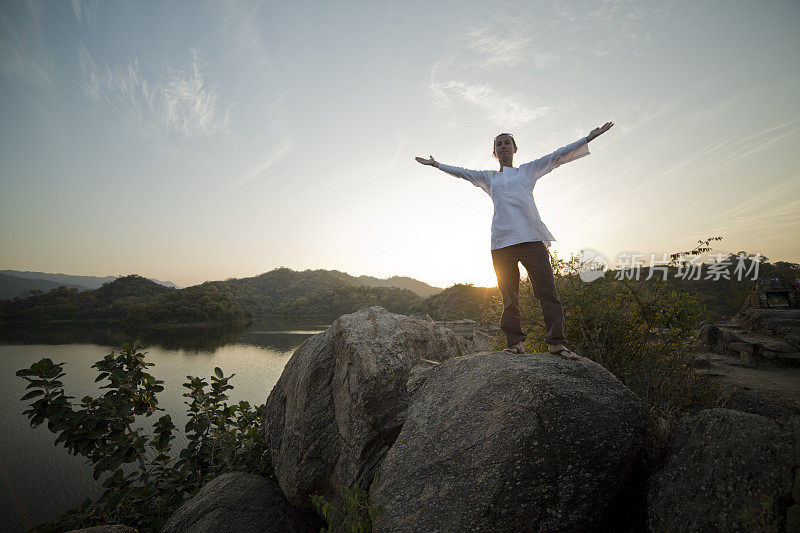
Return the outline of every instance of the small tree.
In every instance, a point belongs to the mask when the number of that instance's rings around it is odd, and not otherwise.
[[[576,352],[601,364],[652,407],[652,415],[663,417],[670,426],[680,413],[694,407],[714,405],[718,398],[718,388],[709,377],[698,375],[694,370],[694,360],[686,348],[694,332],[693,328],[705,315],[702,304],[693,295],[677,290],[657,277],[650,281],[626,279],[622,276],[616,277],[610,272],[590,283],[581,281],[579,273],[585,268],[580,258],[573,255],[567,260],[552,258],[557,293],[564,307],[566,326],[570,345]],[[547,348],[543,341],[546,331],[540,305],[534,296],[529,282],[521,286],[519,302],[523,322],[531,327],[525,351],[544,352]],[[498,320],[502,311],[502,299],[495,298],[485,314],[486,319]],[[699,242],[696,248],[688,253],[706,253],[711,242],[720,239],[716,237]],[[680,255],[674,253],[673,262]]]
[[[92,466],[95,479],[106,476],[103,482],[104,492],[96,502],[89,500],[60,516],[57,522],[38,526],[39,531],[58,531],[121,522],[144,531],[158,531],[173,511],[208,480],[225,472],[234,470],[271,475],[268,449],[263,437],[263,405],[252,411],[248,402],[228,406],[225,392],[233,388],[217,366],[211,380],[211,390],[206,392],[208,381],[187,375],[189,418],[185,430],[188,434],[189,446],[181,451],[179,462],[170,454],[175,428],[168,413],[162,416],[152,426],[151,434],[134,425],[138,416],[150,417],[159,410],[156,394],[163,390],[162,382],[145,371],[154,363],[147,363],[138,341],[124,344],[121,354],[112,352],[93,365],[100,372],[95,381],[108,381],[100,388],[109,390],[100,397],[85,396],[77,406],[70,401],[73,397],[65,395],[62,382],[64,363],[53,363],[50,358],[44,358],[16,374],[29,382],[23,400],[36,399],[25,412],[34,428],[46,421],[49,431],[59,434],[54,444],[62,444],[71,454],[84,456]]]

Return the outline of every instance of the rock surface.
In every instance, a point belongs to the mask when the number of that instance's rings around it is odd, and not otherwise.
[[[769,365],[764,365],[758,368],[752,368],[743,364],[739,357],[717,354],[708,352],[710,366],[707,368],[695,369],[696,373],[710,376],[719,387],[723,397],[733,394],[737,391],[745,391],[755,393],[769,401],[774,401],[800,408],[800,368],[781,367]],[[735,409],[753,412],[739,407],[744,403],[737,400]],[[759,411],[754,414],[764,414]],[[721,407],[729,408],[726,404]]]
[[[287,499],[296,506],[311,508],[310,494],[322,494],[329,500],[336,499],[339,485],[369,487],[376,469],[397,436],[405,420],[409,395],[407,384],[411,368],[423,359],[438,361],[468,353],[469,343],[452,332],[431,322],[391,313],[378,306],[340,317],[324,332],[306,340],[294,353],[268,398],[266,406],[266,435],[269,442],[274,470]]]
[[[414,396],[403,429],[381,465],[379,478],[373,490],[373,504],[381,509],[374,526],[376,531],[585,531],[597,526],[605,509],[625,481],[642,450],[648,407],[603,367],[587,359],[569,361],[549,354],[517,355],[502,352],[477,354],[449,359],[432,369]]]
[[[796,350],[800,350],[800,309],[750,309],[744,309],[732,318],[731,323],[750,331],[765,335],[775,336],[789,344]]]
[[[214,533],[222,531],[230,533],[261,533],[269,531],[278,531],[290,533],[317,533],[324,525],[315,514],[306,512],[293,508],[285,498],[276,480],[253,474],[235,472],[221,475],[202,487],[200,491],[175,511],[162,528],[161,533]]]
[[[138,533],[137,529],[121,524],[116,524],[114,525],[109,525],[97,526],[76,530],[72,530],[66,533]]]
[[[745,308],[734,316],[729,323],[722,324],[704,323],[698,328],[692,350],[705,351],[738,356],[744,364],[755,368],[772,363],[782,366],[793,366],[800,362],[800,310],[792,309],[753,309]]]
[[[724,408],[763,416],[781,424],[786,424],[795,416],[800,415],[800,408],[793,405],[775,400],[768,399],[752,391],[742,390],[734,391],[725,401],[722,406]]]
[[[790,435],[775,422],[759,415],[724,409],[710,409],[679,420],[669,439],[667,457],[663,468],[651,476],[648,485],[648,526],[651,531],[749,531],[752,526],[739,514],[744,510],[754,509],[762,495],[773,498],[771,519],[782,528],[785,523],[785,510],[782,506],[791,498],[793,449]]]

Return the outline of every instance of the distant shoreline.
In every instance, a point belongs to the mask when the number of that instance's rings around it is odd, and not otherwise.
[[[49,326],[58,326],[77,325],[115,327],[146,328],[160,329],[226,326],[233,326],[244,325],[254,322],[253,318],[241,321],[211,322],[171,323],[138,323],[130,324],[112,319],[37,319],[35,320],[5,321],[0,323],[0,328],[16,327],[17,326],[25,327],[40,326],[44,325]]]

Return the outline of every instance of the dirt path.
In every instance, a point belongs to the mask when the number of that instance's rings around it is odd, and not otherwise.
[[[767,363],[758,368],[751,368],[742,364],[739,358],[713,353],[708,353],[711,363],[710,367],[699,370],[697,372],[714,376],[723,387],[731,391],[743,389],[750,390],[767,398],[785,402],[800,408],[800,367],[782,367],[772,366]]]

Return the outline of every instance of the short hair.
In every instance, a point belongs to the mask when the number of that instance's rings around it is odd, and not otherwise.
[[[495,149],[495,148],[494,144],[499,137],[503,135],[508,135],[512,140],[513,145],[516,151],[518,149],[514,138],[512,134],[510,133],[500,133],[494,138],[493,143],[493,153]]]

